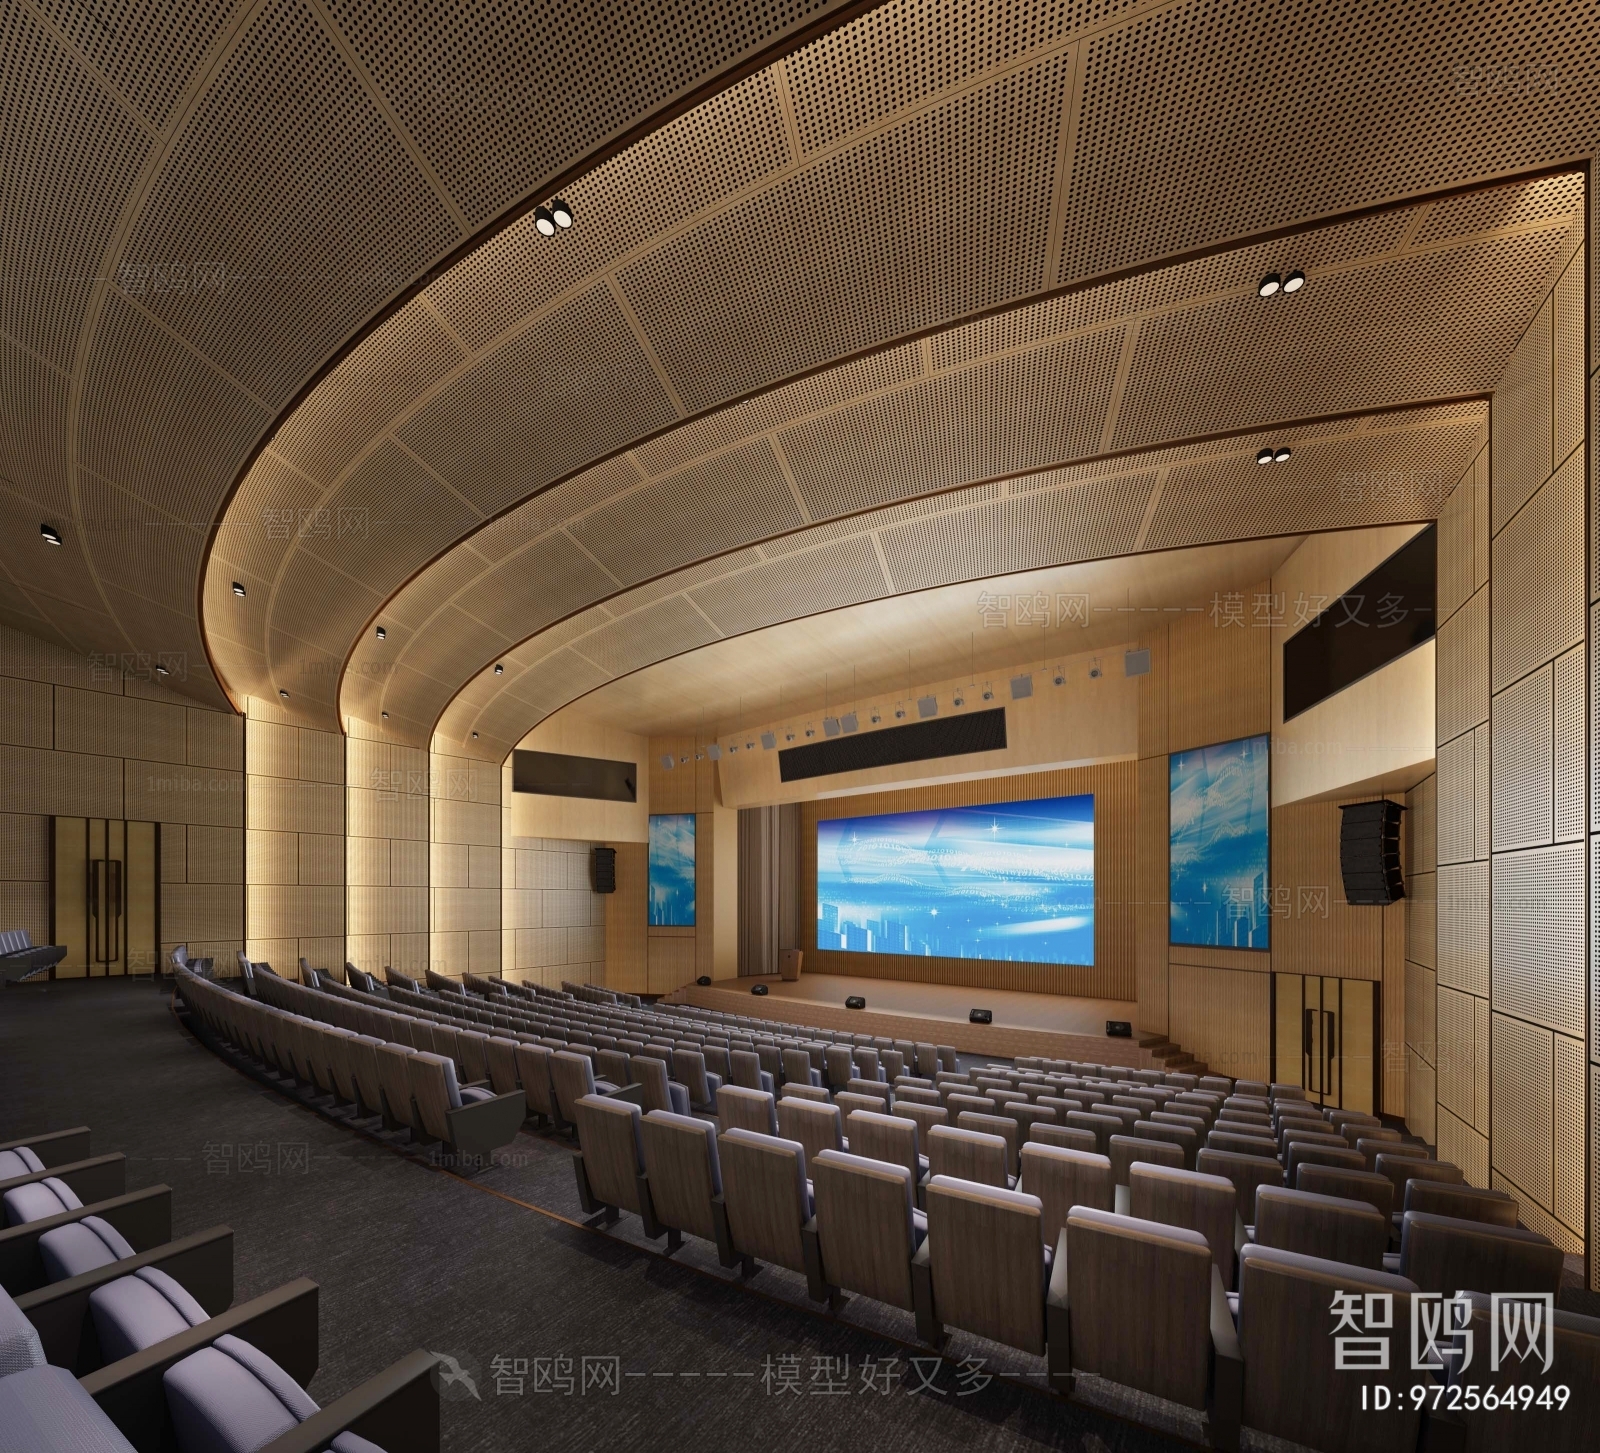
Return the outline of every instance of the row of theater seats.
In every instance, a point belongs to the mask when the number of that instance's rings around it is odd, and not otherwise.
[[[804,1274],[811,1298],[834,1305],[849,1291],[913,1312],[919,1336],[937,1348],[952,1327],[1047,1358],[1052,1386],[1067,1393],[1082,1372],[1207,1412],[1214,1445],[1236,1447],[1241,1426],[1325,1450],[1417,1448],[1423,1414],[1411,1391],[1430,1376],[1410,1369],[1409,1299],[1470,1289],[1475,1317],[1488,1318],[1492,1293],[1555,1293],[1561,1253],[1542,1237],[1515,1227],[1515,1202],[1460,1186],[1460,1175],[1363,1115],[1317,1109],[1292,1087],[1243,1084],[1244,1095],[993,1065],[988,1072],[859,1084],[826,1101],[815,1087],[788,1085],[781,1094],[724,1085],[718,1093],[718,1120],[640,1107],[615,1095],[583,1095],[575,1105],[578,1187],[585,1210],[611,1221],[627,1210],[672,1251],[687,1234],[714,1243],[721,1263],[751,1275],[760,1260]],[[1337,1368],[1329,1350],[1330,1309],[1339,1295],[1392,1298],[1394,1341],[1381,1374],[1365,1381]],[[1556,1313],[1561,1379],[1581,1384],[1591,1411],[1600,1377],[1600,1321]],[[1454,1421],[1447,1408],[1434,1417],[1430,1446],[1510,1447],[1501,1437],[1537,1428],[1481,1410]],[[1286,1185],[1285,1160],[1302,1183],[1322,1173],[1358,1176],[1367,1199]],[[1247,1123],[1280,1137],[1254,1155],[1209,1144]],[[1121,1133],[1169,1125],[1195,1137],[1197,1126],[1153,1119],[1161,1113],[1201,1123],[1206,1145]],[[1538,1434],[1541,1447],[1579,1447],[1585,1422],[1578,1415]],[[1370,1392],[1375,1381],[1399,1401],[1380,1414]],[[1322,1135],[1328,1164],[1295,1153]],[[1384,1208],[1398,1196],[1399,1226]]]
[[[323,1410],[304,1390],[318,1364],[318,1285],[305,1277],[235,1306],[232,1230],[224,1225],[174,1240],[171,1187],[160,1184],[129,1193],[123,1155],[90,1155],[90,1130],[80,1127],[0,1145],[0,1193],[6,1226],[0,1232],[0,1453],[258,1453],[438,1453],[439,1413],[433,1356],[419,1350]]]

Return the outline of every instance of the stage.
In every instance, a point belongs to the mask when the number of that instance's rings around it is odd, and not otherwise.
[[[1136,1005],[1131,1002],[807,973],[791,984],[775,976],[718,980],[708,987],[688,985],[664,997],[662,1002],[688,1004],[786,1023],[954,1046],[960,1053],[1011,1059],[1021,1056],[1040,1056],[1143,1068],[1158,1067],[1149,1050],[1139,1048],[1138,1038],[1110,1038],[1104,1033],[1106,1020],[1134,1020]],[[972,1007],[990,1008],[995,1018],[991,1025],[970,1024],[967,1014]],[[846,996],[864,996],[868,1007],[862,1011],[844,1008]],[[753,996],[749,988],[759,982],[769,986],[768,996]]]

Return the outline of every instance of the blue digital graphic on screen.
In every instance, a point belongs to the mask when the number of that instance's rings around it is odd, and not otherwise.
[[[648,923],[653,926],[690,927],[695,926],[695,816],[691,814],[651,815],[649,822],[648,885]]]
[[[1170,939],[1173,944],[1265,950],[1269,947],[1269,736],[1263,735],[1178,753],[1170,756]]]
[[[1094,963],[1094,797],[1086,795],[1003,804],[819,821],[817,854],[817,948],[823,950],[1080,965]]]

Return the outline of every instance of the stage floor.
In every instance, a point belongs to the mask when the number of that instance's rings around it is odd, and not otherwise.
[[[1134,1002],[1003,991],[826,974],[805,974],[794,984],[774,976],[725,979],[706,987],[689,985],[663,997],[667,1000],[795,1024],[952,1045],[963,1053],[1009,1059],[1021,1054],[1147,1067],[1154,1063],[1149,1051],[1139,1049],[1137,1037],[1112,1039],[1104,1034],[1107,1019],[1134,1020]],[[991,1026],[970,1024],[968,1014],[973,1007],[989,1008],[995,1017]],[[847,995],[864,996],[868,1008],[850,1011],[843,1006]],[[749,989],[758,982],[769,987],[767,996],[753,996]]]

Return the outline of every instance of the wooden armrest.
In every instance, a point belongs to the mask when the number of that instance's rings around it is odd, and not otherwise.
[[[120,1152],[57,1165],[0,1182],[0,1195],[14,1188],[41,1181],[52,1176],[61,1179],[84,1202],[104,1200],[123,1195],[126,1190],[126,1157]]]
[[[91,1131],[86,1125],[70,1129],[23,1137],[0,1144],[0,1151],[13,1150],[23,1147],[31,1149],[46,1168],[83,1159],[91,1154]]]
[[[438,1374],[439,1359],[435,1354],[418,1349],[263,1447],[260,1453],[321,1453],[339,1433],[349,1431],[374,1443],[389,1453],[440,1453],[440,1428]]]

